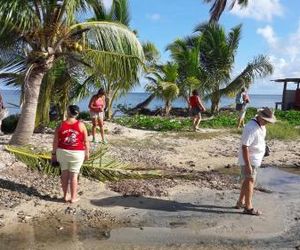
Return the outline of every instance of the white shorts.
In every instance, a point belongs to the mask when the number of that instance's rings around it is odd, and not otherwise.
[[[103,122],[104,118],[104,112],[96,112],[90,111],[90,115],[92,119],[102,120]]]
[[[81,150],[69,150],[58,148],[56,151],[57,156],[57,160],[60,164],[60,166],[62,171],[67,170],[74,173],[79,173],[80,171],[80,169],[84,161],[85,155],[85,151]]]

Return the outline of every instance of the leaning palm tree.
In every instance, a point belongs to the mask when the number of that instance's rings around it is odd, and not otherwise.
[[[243,84],[248,86],[256,77],[265,77],[273,72],[273,68],[271,64],[265,56],[259,56],[249,63],[247,67],[235,78],[232,77],[232,72],[239,43],[241,31],[241,25],[234,27],[227,35],[223,27],[216,23],[205,23],[207,24],[202,24],[196,27],[196,32],[198,32],[199,38],[201,40],[200,49],[201,67],[202,77],[206,91],[207,97],[211,99],[211,112],[214,113],[218,111],[220,100],[222,95],[228,95],[236,93],[241,88]]]
[[[155,45],[151,42],[146,42],[142,44],[145,57],[145,66],[146,72],[145,70],[145,75],[151,78],[151,74],[155,73],[156,72],[158,63],[160,58],[160,54],[158,50]],[[146,107],[154,100],[156,96],[155,92],[152,91],[148,97],[143,101],[130,110],[130,112],[135,112],[140,110]]]
[[[210,18],[209,22],[218,22],[227,4],[227,0],[202,0],[206,3],[212,4],[212,6],[210,9]],[[231,9],[237,4],[242,7],[246,7],[248,4],[249,0],[231,0],[231,3],[229,8]]]
[[[10,144],[27,144],[34,130],[37,105],[42,81],[45,75],[53,66],[56,60],[60,58],[68,58],[74,62],[87,64],[98,69],[98,75],[104,75],[111,79],[118,80],[122,79],[129,82],[134,81],[138,79],[138,71],[140,64],[143,60],[143,53],[142,48],[134,33],[127,29],[124,25],[115,23],[98,21],[78,22],[76,19],[76,14],[86,12],[91,5],[97,1],[93,0],[52,0],[38,1],[32,0],[26,1],[12,0],[8,1],[4,0],[0,0],[0,43],[5,41],[7,47],[14,45],[19,48],[28,50],[24,59],[18,62],[26,66],[24,81],[24,100],[19,121],[16,130],[11,139]]]

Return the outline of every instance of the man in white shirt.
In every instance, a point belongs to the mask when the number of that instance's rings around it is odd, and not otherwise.
[[[255,118],[249,121],[244,128],[241,140],[241,146],[239,152],[238,161],[241,168],[241,174],[242,182],[239,200],[236,205],[236,208],[244,208],[244,213],[252,215],[260,215],[261,212],[253,208],[252,201],[254,186],[257,173],[257,170],[260,166],[265,153],[266,146],[265,142],[266,130],[265,125],[268,123],[275,123],[276,119],[272,111],[268,107],[263,109],[259,111]]]

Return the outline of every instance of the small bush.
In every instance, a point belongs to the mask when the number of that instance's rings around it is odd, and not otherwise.
[[[89,112],[87,111],[84,111],[80,112],[80,113],[78,117],[78,119],[85,120],[91,120],[91,117]]]
[[[15,130],[16,129],[19,117],[19,115],[11,115],[2,120],[2,122],[1,131],[5,133],[13,133]]]

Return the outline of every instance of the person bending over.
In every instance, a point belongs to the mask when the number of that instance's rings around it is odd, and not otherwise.
[[[242,182],[239,199],[238,200],[236,206],[237,209],[244,208],[244,213],[252,215],[259,215],[262,213],[260,211],[253,208],[252,200],[257,171],[261,164],[263,158],[265,154],[266,147],[265,138],[266,134],[266,130],[265,125],[268,123],[275,123],[276,119],[272,111],[268,108],[264,108],[257,113],[256,117],[248,122],[245,127],[242,134],[240,150],[239,151],[238,162],[240,166],[241,170],[241,176]]]

